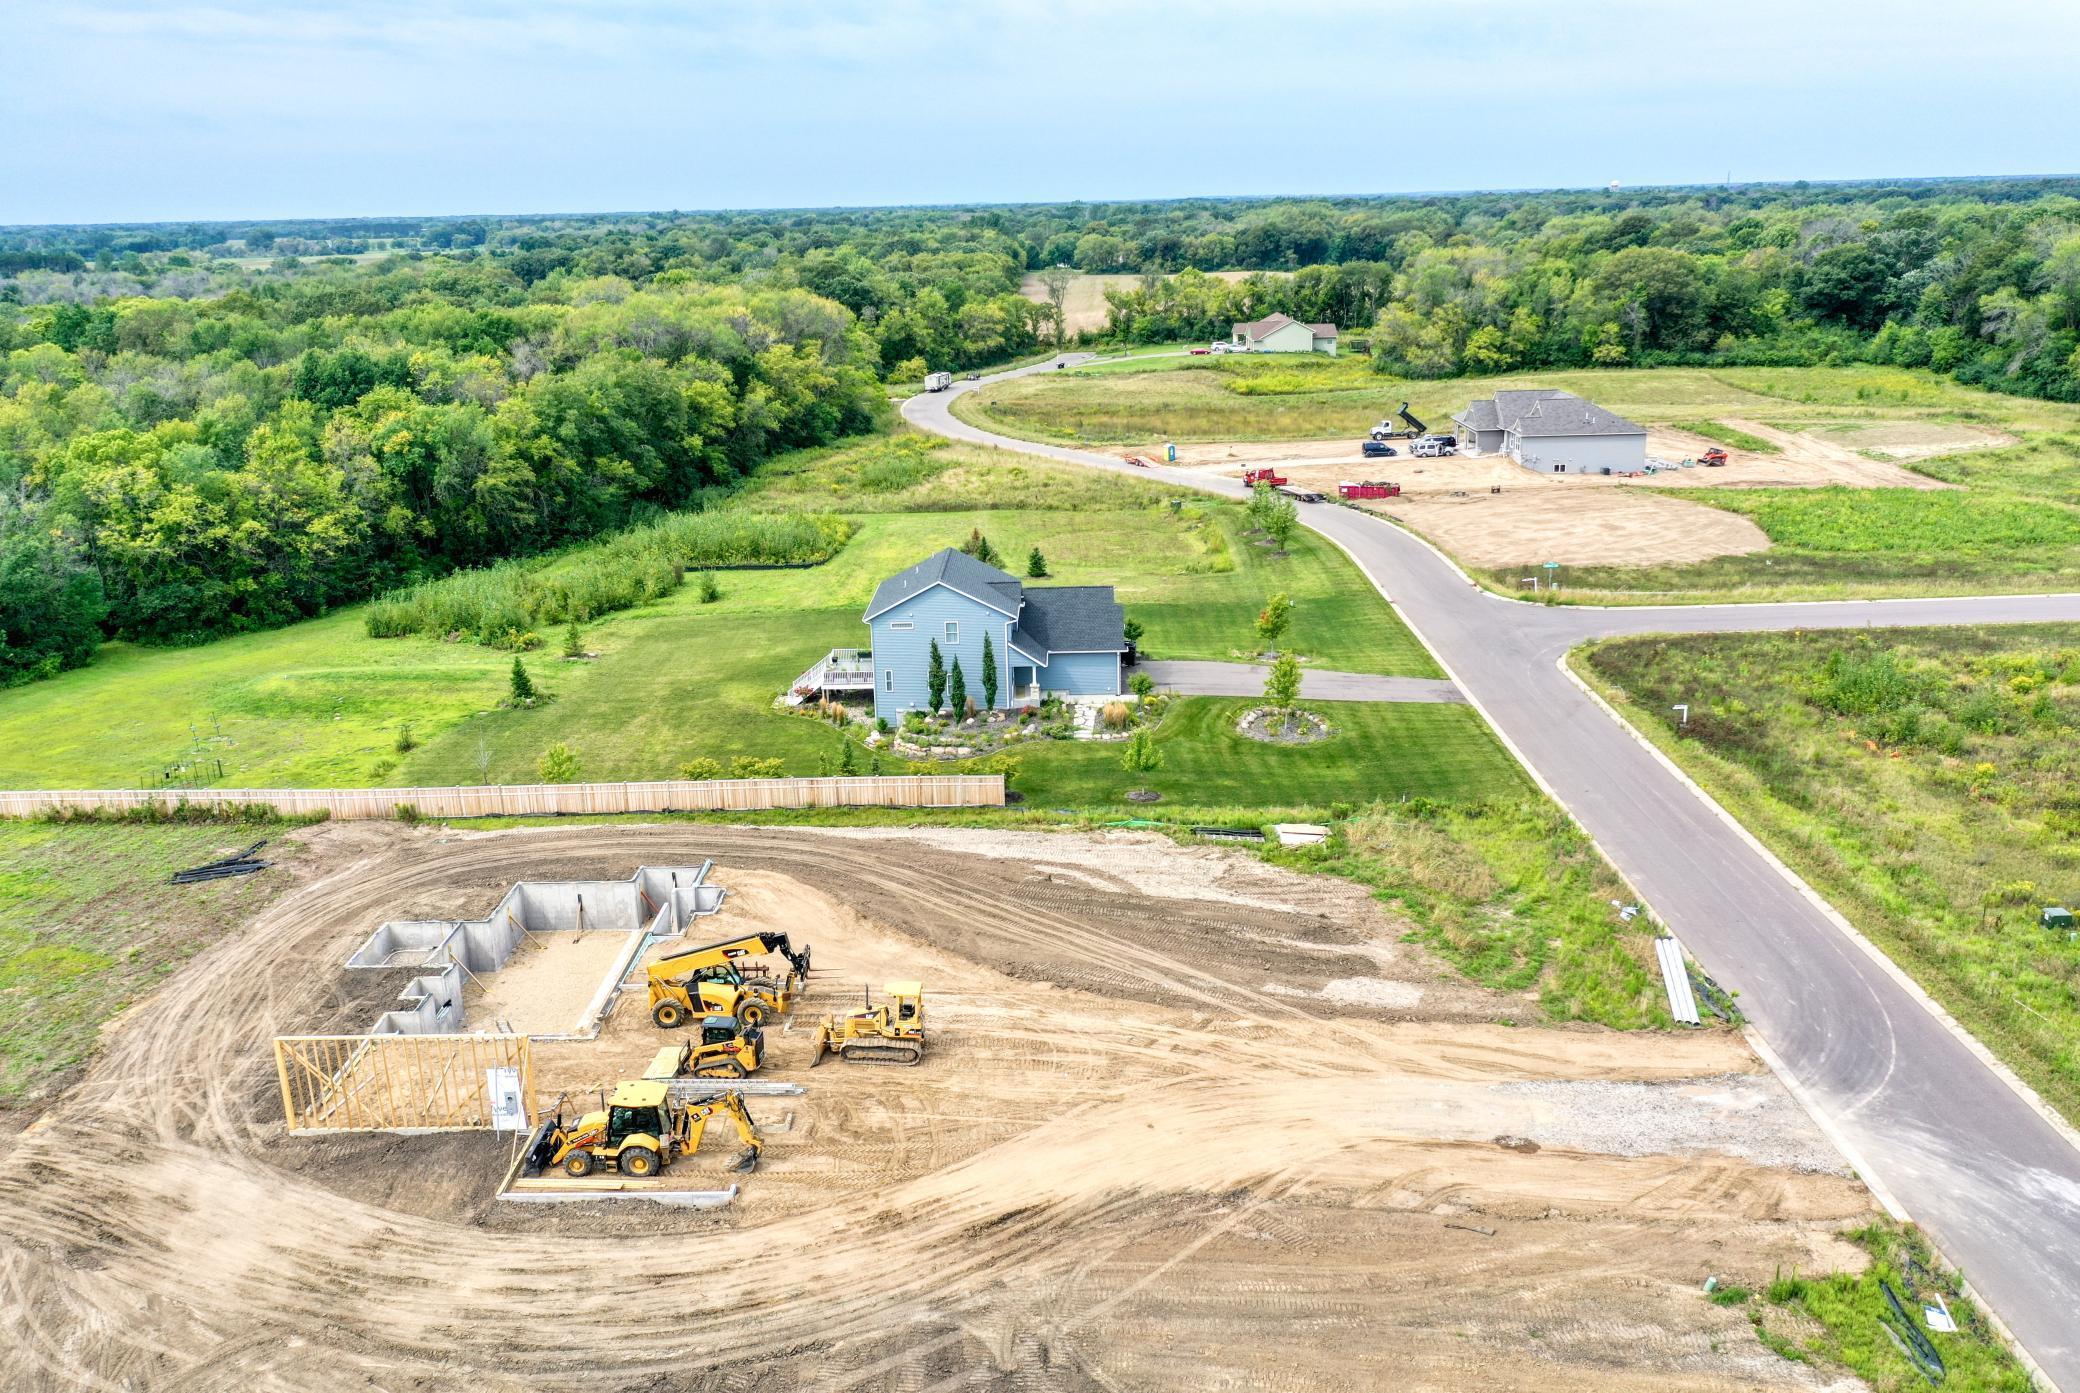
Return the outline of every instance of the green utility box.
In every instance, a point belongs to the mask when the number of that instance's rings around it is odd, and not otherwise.
[[[2073,912],[2067,908],[2054,906],[2043,908],[2039,921],[2044,929],[2056,932],[2072,932],[2076,927],[2076,918]]]

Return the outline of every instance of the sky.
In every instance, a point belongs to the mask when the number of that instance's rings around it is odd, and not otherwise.
[[[1363,193],[1935,175],[2065,173],[2080,169],[2080,124],[2068,85],[2080,48],[2080,7],[2061,0],[1541,0],[1006,0],[363,0],[355,4],[276,0],[0,0],[0,224],[1134,199],[1203,195]]]

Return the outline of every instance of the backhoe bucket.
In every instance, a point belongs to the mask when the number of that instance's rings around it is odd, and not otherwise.
[[[761,1153],[759,1147],[748,1148],[734,1159],[729,1168],[733,1173],[751,1173],[757,1169]]]

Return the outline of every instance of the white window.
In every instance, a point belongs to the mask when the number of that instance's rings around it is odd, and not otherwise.
[[[909,631],[915,628],[913,621],[891,621],[889,626],[892,631]]]
[[[892,668],[883,671],[883,691],[887,693],[893,693],[894,675]]]
[[[959,625],[957,621],[945,621],[945,640],[948,645],[957,645],[959,641]]]

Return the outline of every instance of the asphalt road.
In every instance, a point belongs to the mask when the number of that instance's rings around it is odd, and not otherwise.
[[[1870,1180],[1935,1237],[2055,1385],[2080,1393],[2080,1147],[2006,1083],[1992,1067],[1740,834],[1707,797],[1680,778],[1559,670],[1559,657],[1582,641],[1616,634],[2080,620],[2080,596],[2007,596],[1905,601],[1635,608],[1544,608],[1483,592],[1429,546],[1383,519],[1336,505],[1302,505],[1301,520],[1352,554],[1539,779],[1571,811],[1706,970],[1730,988],[1790,1080],[1828,1121]],[[951,399],[1004,377],[1054,370],[1051,362],[906,401],[902,414],[917,427],[961,439],[1242,497],[1241,483],[1170,469],[1134,470],[1114,455],[1017,441],[979,430],[950,416]]]
[[[1464,698],[1449,680],[1355,673],[1327,670],[1304,670],[1301,676],[1301,696],[1322,700],[1436,703],[1464,703]],[[1270,671],[1269,665],[1237,662],[1144,659],[1135,666],[1162,687],[1186,696],[1262,696]]]

